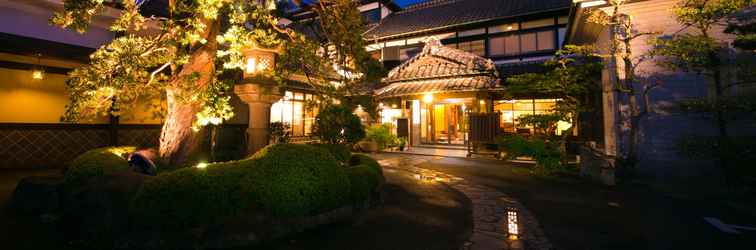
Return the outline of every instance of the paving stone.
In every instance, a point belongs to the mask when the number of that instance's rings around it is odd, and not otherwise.
[[[473,232],[477,234],[482,234],[488,236],[502,240],[507,240],[507,235],[505,234],[500,233],[496,232],[477,231],[476,231]]]
[[[551,250],[552,246],[541,230],[538,223],[525,207],[514,199],[501,192],[483,186],[477,185],[466,180],[443,172],[420,168],[415,166],[426,162],[432,158],[416,156],[406,157],[378,161],[386,167],[401,169],[419,175],[447,178],[445,184],[460,191],[470,199],[473,206],[473,233],[468,241],[460,249],[465,250],[497,250],[506,249]],[[520,222],[520,240],[509,240],[507,236],[505,220],[504,216],[508,207],[514,207],[519,211],[518,218]]]
[[[498,222],[500,218],[496,216],[483,216],[482,218],[481,216],[481,221],[489,223],[493,223]]]
[[[489,250],[510,249],[506,242],[500,239],[483,234],[478,233],[474,233],[471,237],[470,241],[474,242],[469,249],[474,250]]]
[[[496,232],[496,224],[484,222],[476,221],[475,224],[475,230],[479,230],[489,232]]]

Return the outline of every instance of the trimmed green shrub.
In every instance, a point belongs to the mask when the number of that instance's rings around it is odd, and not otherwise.
[[[371,198],[372,193],[385,182],[381,166],[375,159],[363,154],[353,154],[349,161],[349,167],[347,167],[347,173],[349,176],[351,187],[350,197],[353,203],[358,203],[363,202]]]
[[[85,184],[90,179],[96,177],[103,176],[104,174],[127,170],[129,166],[127,158],[128,154],[135,151],[136,147],[126,146],[119,147],[107,147],[90,150],[79,156],[70,162],[64,176],[65,186],[68,188],[77,187]]]
[[[324,147],[299,144],[277,144],[266,147],[248,159],[232,162],[206,164],[204,168],[186,168],[163,174],[146,181],[132,202],[130,212],[138,225],[166,228],[188,227],[216,222],[246,212],[261,212],[276,216],[303,216],[321,213],[349,204],[356,204],[369,198],[384,181],[379,165],[375,160],[364,155],[356,155],[350,158],[348,162],[359,166],[342,167]]]
[[[381,175],[376,173],[372,167],[365,165],[359,165],[355,166],[347,167],[347,174],[349,178],[351,188],[350,191],[350,198],[353,203],[359,204],[369,200],[374,192],[378,187],[384,183],[384,177]]]
[[[361,154],[354,154],[350,157],[349,162],[349,166],[352,166],[363,165],[367,167],[377,174],[382,176],[383,174],[382,169],[379,163],[374,159],[367,155]]]
[[[241,192],[242,179],[249,175],[255,164],[254,160],[243,160],[231,162],[207,164],[205,168],[190,167],[169,172],[147,180],[137,194],[132,202],[130,211],[133,219],[138,225],[145,225],[166,228],[188,227],[206,223],[215,222],[225,217],[239,214],[243,210],[251,207],[254,203]]]
[[[392,133],[393,125],[388,123],[372,126],[366,130],[366,135],[365,139],[371,141],[376,142],[381,150],[396,143],[397,137]]]
[[[338,162],[346,164],[349,160],[351,155],[351,153],[348,146],[343,144],[309,144],[311,145],[320,148],[324,149],[331,153],[331,154]]]
[[[500,148],[506,151],[510,159],[522,156],[527,156],[535,159],[537,166],[544,168],[546,170],[554,170],[562,168],[561,159],[561,153],[559,149],[559,143],[555,141],[540,137],[536,137],[526,138],[520,135],[510,135],[496,138]]]
[[[355,143],[365,137],[365,130],[358,116],[354,115],[352,111],[348,107],[341,105],[330,105],[321,110],[317,116],[314,126],[314,134],[320,137],[324,141],[332,144],[345,143]]]
[[[309,215],[334,209],[342,205],[349,195],[349,180],[344,170],[338,163],[331,154],[324,149],[309,145],[297,144],[278,144],[268,146],[250,157],[256,160],[256,167],[252,169],[252,174],[246,177],[242,186],[245,192],[251,195],[256,202],[268,212],[277,215],[297,216],[302,215]]]

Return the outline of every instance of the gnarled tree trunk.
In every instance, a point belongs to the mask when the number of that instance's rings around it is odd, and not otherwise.
[[[187,64],[183,65],[180,71],[171,81],[167,90],[167,116],[162,128],[159,149],[161,158],[171,165],[180,165],[186,162],[189,155],[197,152],[199,141],[199,134],[191,129],[196,117],[196,113],[202,108],[200,103],[189,101],[186,97],[191,94],[187,92],[200,90],[212,81],[215,70],[214,62],[218,45],[215,38],[219,32],[219,25],[217,21],[208,21],[208,30],[203,37],[207,40],[207,43],[198,48],[192,55]],[[193,81],[189,81],[191,75],[198,73],[199,77]]]
[[[181,94],[180,90],[172,89],[167,89],[167,104],[168,110],[165,122],[162,127],[160,141],[160,155],[169,165],[176,165],[184,163],[191,154],[196,152],[198,147],[199,142],[198,133],[192,130],[193,123],[196,118],[195,114],[199,111],[199,105],[195,103],[182,103],[177,96]]]

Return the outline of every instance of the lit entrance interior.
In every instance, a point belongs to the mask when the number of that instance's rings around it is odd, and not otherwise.
[[[441,144],[464,145],[465,141],[466,125],[465,111],[467,106],[472,105],[472,98],[458,98],[454,99],[446,99],[430,104],[425,104],[422,112],[421,121],[423,129],[421,136],[421,141],[426,144]]]

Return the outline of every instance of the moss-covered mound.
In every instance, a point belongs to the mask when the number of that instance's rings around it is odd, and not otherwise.
[[[245,188],[266,211],[279,215],[310,215],[336,208],[344,204],[349,195],[349,180],[344,170],[327,150],[309,145],[289,144],[280,144],[266,147],[251,157],[257,161],[255,171],[245,179]]]
[[[363,165],[367,167],[377,174],[378,175],[383,176],[383,174],[382,169],[380,165],[376,160],[372,158],[367,155],[361,154],[355,154],[350,157],[349,161],[349,165],[352,166]]]
[[[146,181],[136,195],[131,205],[130,212],[134,221],[139,225],[154,226],[164,228],[177,228],[215,222],[221,218],[238,214],[243,210],[249,208],[254,204],[249,197],[242,192],[242,180],[249,175],[255,164],[254,160],[242,160],[240,161],[208,164],[203,168],[194,167],[181,169],[162,174]]]
[[[80,186],[85,184],[89,179],[111,173],[127,170],[129,166],[126,156],[137,149],[135,147],[127,146],[121,147],[107,147],[90,150],[79,156],[69,163],[64,179],[66,187],[71,188]]]
[[[323,143],[319,144],[309,144],[311,145],[320,148],[324,149],[330,153],[338,162],[345,164],[349,161],[351,154],[351,153],[348,146],[344,144],[328,144]]]
[[[366,155],[360,154],[355,154],[350,157],[349,162],[350,167],[347,168],[347,172],[350,180],[351,188],[350,197],[355,204],[359,204],[364,202],[370,200],[377,190],[385,181],[381,168],[378,162]]]
[[[137,223],[166,228],[186,227],[218,222],[225,218],[236,216],[242,213],[259,212],[275,216],[304,216],[317,214],[350,204],[360,199],[370,197],[369,193],[376,189],[383,177],[377,175],[374,170],[367,167],[342,167],[327,150],[311,145],[286,144],[268,146],[248,159],[231,162],[208,164],[202,168],[192,167],[169,172],[147,180],[133,200],[130,212]],[[353,192],[351,186],[357,186]]]

